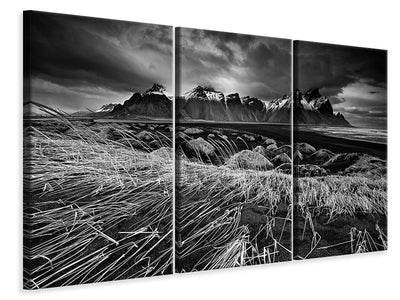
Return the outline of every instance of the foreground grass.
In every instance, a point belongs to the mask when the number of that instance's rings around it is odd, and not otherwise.
[[[325,256],[387,250],[386,222],[387,214],[387,182],[385,176],[377,176],[373,173],[368,177],[364,171],[348,175],[330,175],[322,177],[306,177],[296,178],[294,182],[296,191],[295,196],[295,219],[296,225],[304,226],[300,233],[300,227],[295,233],[296,259]]]
[[[273,171],[234,170],[227,167],[189,161],[180,156],[177,174],[177,207],[176,211],[177,227],[177,259],[178,271],[206,270],[275,262],[290,259],[291,252],[290,245],[291,210],[291,176]]]
[[[149,276],[171,273],[172,269],[172,156],[169,148],[171,144],[159,145],[161,149],[153,153],[135,150],[130,144],[141,143],[127,128],[114,124],[110,124],[123,138],[117,141],[108,139],[84,124],[75,124],[62,118],[58,121],[68,128],[68,135],[53,131],[43,131],[40,126],[25,128],[24,163],[24,244],[24,288],[39,288]]]
[[[387,184],[385,178],[371,178],[363,176],[343,176],[331,175],[323,177],[309,177],[297,178],[295,181],[298,189],[302,192],[298,193],[297,203],[302,210],[308,208],[316,212],[326,211],[333,216],[339,214],[346,214],[353,215],[357,213],[370,213],[387,214],[387,193],[386,188]]]

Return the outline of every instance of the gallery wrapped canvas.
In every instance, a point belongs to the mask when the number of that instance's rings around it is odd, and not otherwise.
[[[29,11],[24,13],[24,288],[33,289],[171,274],[173,261],[172,227],[173,183],[172,145],[172,60],[173,28],[166,26]]]
[[[249,266],[312,258],[386,250],[388,246],[387,225],[387,51],[381,50],[188,28],[175,28],[169,26],[31,11],[24,13],[23,218],[23,288],[36,289],[235,267]]]
[[[273,263],[291,260],[292,223],[291,130],[291,40],[185,28],[177,28],[176,33],[176,222],[176,272],[187,272]]]
[[[294,81],[294,125],[293,129],[294,153],[294,259],[302,259],[387,250],[387,76],[387,52],[383,50],[299,41],[294,41],[293,77]]]

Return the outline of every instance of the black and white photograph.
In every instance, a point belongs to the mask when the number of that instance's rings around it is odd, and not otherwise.
[[[292,197],[291,116],[291,40],[187,28],[176,28],[175,34],[176,56],[175,80],[176,122],[176,224],[175,233],[176,272],[180,273],[273,263],[291,260]]]
[[[293,159],[294,165],[294,259],[303,259],[387,250],[387,234],[387,52],[383,50],[299,41],[294,41],[293,51],[294,100],[293,116],[294,120],[294,129],[293,133],[294,147]]]
[[[23,285],[26,290],[171,274],[173,262],[173,219],[172,215],[173,197],[172,117],[173,75],[173,28],[168,26],[31,11],[25,11],[24,16],[24,96],[23,156],[24,202],[24,276]]]
[[[247,300],[271,298],[319,299],[392,299],[398,289],[396,272],[400,267],[400,218],[395,216],[400,207],[398,181],[400,139],[396,137],[400,124],[396,84],[399,80],[400,47],[395,30],[400,24],[395,2],[349,1],[326,3],[316,0],[261,1],[243,2],[204,0],[199,2],[165,1],[86,1],[18,0],[5,2],[2,7],[1,41],[2,139],[1,154],[2,162],[1,269],[2,298],[15,300],[25,297],[56,300],[133,298],[166,300],[176,298]]]

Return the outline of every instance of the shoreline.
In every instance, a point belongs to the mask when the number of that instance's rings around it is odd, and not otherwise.
[[[293,142],[304,142],[308,143],[314,147],[318,149],[324,148],[329,150],[335,153],[361,153],[373,155],[386,160],[387,158],[387,144],[377,142],[336,137],[309,131],[298,131],[294,130],[293,135]]]

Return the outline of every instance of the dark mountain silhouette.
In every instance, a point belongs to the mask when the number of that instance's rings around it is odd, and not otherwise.
[[[177,121],[201,120],[225,122],[255,122],[278,123],[291,123],[291,114],[292,98],[289,94],[273,100],[268,103],[253,97],[248,96],[242,97],[237,93],[225,95],[209,86],[197,86],[176,100]],[[165,88],[161,85],[156,83],[144,93],[136,92],[122,104],[110,104],[104,105],[97,111],[91,114],[92,115],[116,118],[135,118],[139,117],[150,118],[172,118],[172,101],[164,94]],[[294,110],[293,115],[295,124],[305,124],[335,126],[351,126],[342,114],[333,112],[332,106],[328,98],[320,94],[318,89],[310,89],[303,93],[296,89],[294,96]]]
[[[155,83],[150,89],[143,93],[135,92],[129,99],[124,101],[123,104],[113,104],[103,105],[101,109],[90,115],[111,118],[131,119],[129,118],[153,118],[168,119],[172,118],[172,101],[164,94],[165,88],[160,84]]]
[[[181,120],[198,120],[242,122],[277,122],[284,123],[290,121],[290,96],[285,96],[279,99],[274,100],[269,105],[257,98],[248,96],[240,97],[238,93],[229,94],[225,96],[222,92],[217,91],[211,87],[197,86],[182,97],[177,97],[177,117]]]
[[[294,100],[294,110],[293,115],[295,124],[313,124],[318,125],[341,126],[350,127],[350,124],[344,117],[340,112],[334,113],[332,106],[328,98],[321,95],[318,89],[312,88],[303,93],[298,90],[295,91]]]
[[[179,120],[201,120],[235,122],[258,122],[281,123],[291,123],[291,111],[292,99],[291,95],[284,95],[267,103],[256,98],[248,96],[244,97],[240,97],[238,93],[225,95],[211,87],[201,86],[197,86],[183,96],[176,99],[177,103],[177,116]],[[321,95],[318,89],[310,89],[303,94],[299,91],[295,92],[294,115],[295,124],[308,124],[338,126],[351,126],[340,113],[334,114],[329,99]]]

